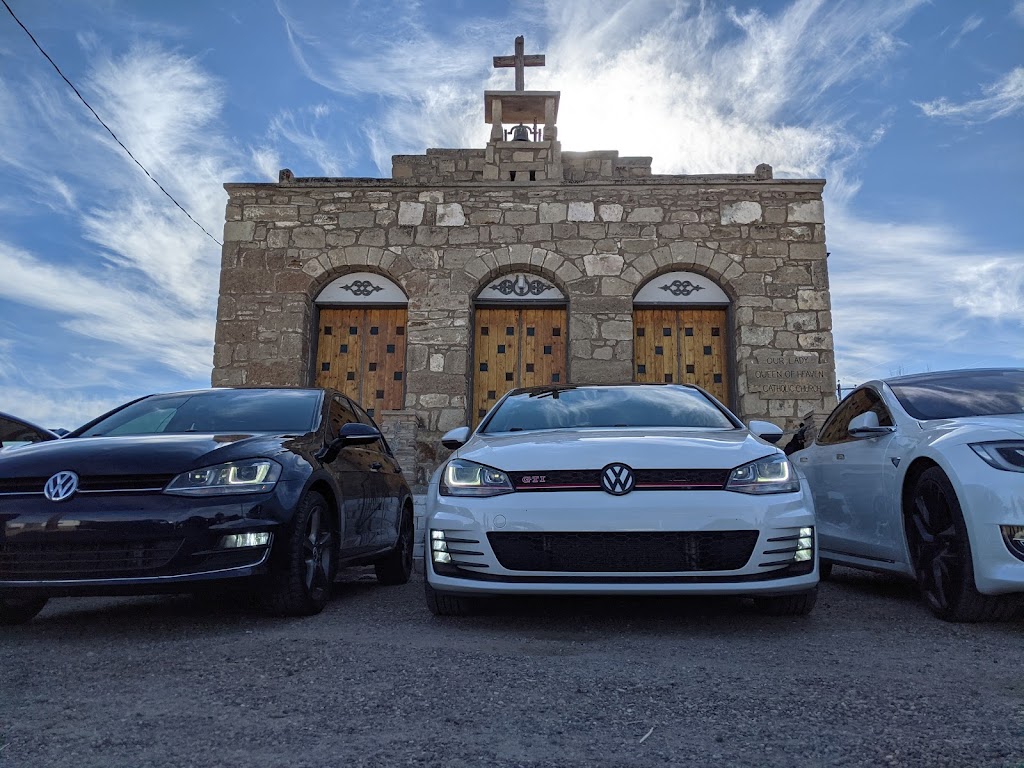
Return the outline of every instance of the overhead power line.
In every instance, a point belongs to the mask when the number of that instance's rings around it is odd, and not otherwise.
[[[114,140],[164,194],[200,229],[211,239],[219,245],[224,245],[209,232],[173,197],[131,152],[97,113],[75,86],[64,74],[59,67],[27,28],[16,15],[6,0],[0,0],[10,15],[29,37],[35,46],[93,115],[96,119],[106,130]]]

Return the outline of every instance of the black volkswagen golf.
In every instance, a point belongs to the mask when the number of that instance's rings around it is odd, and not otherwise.
[[[49,597],[201,591],[227,583],[251,588],[267,611],[287,615],[312,615],[323,609],[339,566],[373,563],[380,584],[406,583],[411,571],[414,536],[412,496],[396,461],[374,422],[361,408],[339,392],[321,389],[213,389],[148,396],[119,407],[62,438],[0,450],[0,625],[27,622],[41,610]]]

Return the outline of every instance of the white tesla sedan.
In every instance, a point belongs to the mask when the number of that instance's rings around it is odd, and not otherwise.
[[[564,386],[512,390],[493,407],[473,434],[466,426],[445,434],[442,444],[458,450],[435,472],[428,489],[425,534],[427,604],[435,614],[467,614],[475,597],[514,594],[666,594],[741,595],[753,597],[760,610],[775,614],[805,614],[814,607],[818,579],[813,512],[809,495],[782,451],[760,438],[779,439],[782,430],[767,422],[751,422],[751,431],[710,395],[697,387],[673,385]]]
[[[1011,618],[1024,601],[1024,368],[929,373],[869,382],[846,397],[826,421],[813,444],[791,457],[811,487],[817,517],[823,577],[827,577],[833,563],[915,577],[925,600],[936,616],[957,622]]]

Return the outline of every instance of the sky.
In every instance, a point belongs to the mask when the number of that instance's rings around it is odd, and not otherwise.
[[[1024,363],[1024,0],[766,0],[755,2],[664,0],[194,0],[5,0],[55,62],[138,161],[214,238],[192,223],[121,149],[0,5],[0,409],[51,427],[71,428],[128,399],[152,392],[209,386],[217,297],[226,182],[276,181],[281,167],[301,176],[388,177],[392,154],[421,153],[428,147],[484,147],[489,132],[483,120],[482,90],[512,88],[512,70],[492,70],[491,56],[511,54],[515,35],[526,35],[526,53],[545,53],[547,66],[525,71],[528,89],[561,91],[559,135],[564,151],[616,149],[622,154],[652,156],[654,173],[749,173],[761,161],[773,165],[777,177],[824,178],[837,374],[843,386],[906,372]]]

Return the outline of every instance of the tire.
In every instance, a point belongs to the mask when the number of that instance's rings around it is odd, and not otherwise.
[[[379,583],[387,586],[404,584],[408,582],[413,568],[413,554],[415,539],[413,513],[411,509],[407,508],[403,511],[398,540],[394,550],[374,564],[376,576]]]
[[[427,605],[432,614],[436,616],[467,616],[475,613],[477,603],[475,599],[436,591],[430,585],[426,578],[424,582],[425,590],[425,597]]]
[[[937,617],[950,622],[973,622],[1000,621],[1013,618],[1021,607],[1020,597],[1013,595],[984,595],[977,591],[968,534],[961,507],[952,484],[941,468],[932,466],[921,474],[914,487],[905,520],[908,547],[921,595],[929,608]]]
[[[800,616],[809,614],[815,606],[818,592],[817,587],[805,592],[787,595],[754,598],[754,604],[757,611],[765,615],[778,616]]]
[[[829,561],[819,560],[819,579],[822,581],[827,581],[831,579],[833,568],[833,563]]]
[[[26,623],[36,616],[48,602],[48,598],[0,598],[0,626],[12,626]]]
[[[332,524],[334,517],[325,498],[320,493],[312,492],[304,497],[296,510],[292,526],[279,561],[271,574],[267,590],[259,596],[263,609],[274,615],[293,616],[307,616],[319,614],[328,602],[337,567],[337,538]]]

